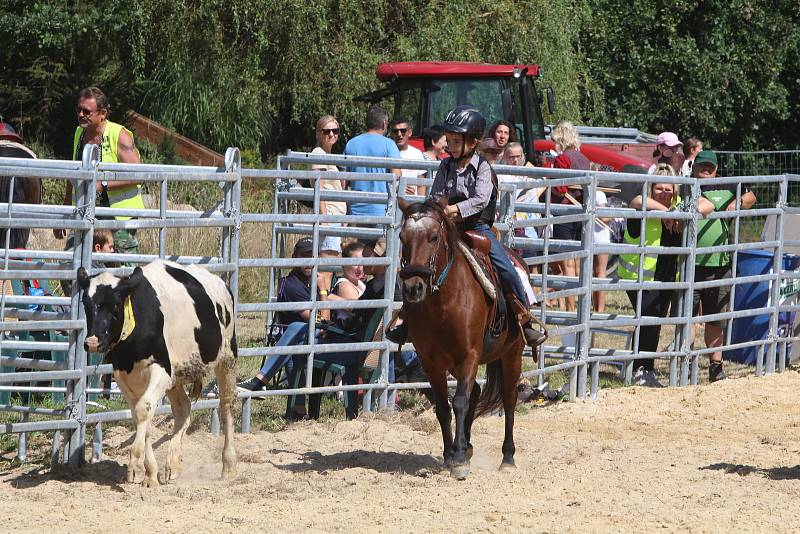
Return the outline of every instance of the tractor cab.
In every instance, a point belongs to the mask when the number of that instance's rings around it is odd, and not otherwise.
[[[477,107],[485,114],[488,126],[503,118],[514,124],[517,138],[526,149],[526,159],[534,161],[533,145],[535,140],[545,139],[544,123],[540,107],[540,97],[534,87],[534,80],[539,74],[539,67],[535,65],[496,65],[454,62],[403,62],[399,63],[382,63],[377,70],[377,78],[387,83],[386,88],[361,96],[356,99],[371,102],[391,100],[394,104],[386,106],[393,114],[407,117],[414,122],[414,136],[410,142],[422,150],[422,131],[430,126],[442,123],[448,111],[459,105],[469,104]]]
[[[546,101],[551,115],[555,110],[555,97],[551,87],[540,93],[534,84],[541,74],[541,68],[536,64],[514,65],[502,65],[461,62],[394,62],[379,64],[376,73],[378,79],[386,83],[385,87],[355,99],[368,102],[382,102],[394,116],[405,116],[414,122],[414,135],[410,144],[422,149],[422,133],[425,128],[442,123],[448,111],[459,105],[472,105],[478,107],[486,117],[488,126],[503,118],[514,125],[517,140],[523,145],[527,161],[540,166],[549,166],[548,156],[554,144],[547,137],[541,104]],[[628,165],[643,166],[643,161],[596,145],[583,145],[581,151],[602,170],[621,170]]]

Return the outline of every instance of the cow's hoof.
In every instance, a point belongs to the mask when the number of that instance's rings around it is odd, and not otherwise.
[[[159,486],[159,480],[156,478],[152,478],[146,477],[141,483],[142,487],[150,488]]]
[[[504,471],[511,471],[515,469],[516,469],[516,465],[514,463],[510,463],[502,462],[499,468],[499,471],[503,472]]]
[[[179,478],[180,473],[180,469],[171,469],[169,466],[165,466],[164,471],[158,473],[158,480],[161,484],[165,485]]]
[[[141,484],[148,478],[144,467],[138,469],[134,468],[128,471],[128,482],[135,484]]]
[[[458,480],[465,480],[469,474],[470,469],[468,464],[464,464],[460,465],[456,465],[452,466],[450,473],[452,477]]]
[[[222,478],[225,480],[231,480],[236,477],[237,471],[235,466],[223,466],[222,471]]]

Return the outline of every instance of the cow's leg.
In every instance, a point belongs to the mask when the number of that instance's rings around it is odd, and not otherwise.
[[[136,423],[136,434],[131,451],[131,462],[133,466],[133,483],[141,482],[145,486],[154,486],[158,484],[157,473],[158,469],[154,453],[152,451],[152,444],[148,445],[147,435],[149,431],[149,427],[157,405],[167,390],[171,388],[172,380],[164,368],[154,363],[149,366],[149,381],[145,392],[138,400],[132,410],[134,419]]]
[[[159,482],[165,484],[179,477],[181,470],[182,440],[184,435],[190,424],[190,414],[191,406],[190,401],[182,385],[174,387],[166,392],[170,402],[174,420],[173,427],[173,435],[170,441],[168,454],[163,475],[159,473]]]
[[[135,408],[138,401],[141,396],[134,391],[129,383],[129,373],[114,371],[114,378],[123,394],[132,413],[135,413]],[[134,463],[133,448],[131,448],[129,452],[129,459],[127,469],[127,483],[133,483],[135,478],[134,473]],[[133,418],[134,425],[138,430],[138,424],[136,418]]]
[[[233,478],[236,474],[236,468],[237,458],[233,443],[234,425],[234,412],[236,400],[236,382],[235,367],[236,361],[231,352],[220,358],[215,367],[215,372],[220,394],[219,398],[220,416],[223,427],[224,441],[222,463],[222,478]]]

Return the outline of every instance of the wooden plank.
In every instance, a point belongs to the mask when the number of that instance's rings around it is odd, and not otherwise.
[[[146,117],[131,110],[124,115],[124,122],[134,133],[138,137],[146,140],[157,147],[168,138],[174,143],[176,154],[189,164],[194,165],[224,167],[224,156],[186,137],[181,135]]]

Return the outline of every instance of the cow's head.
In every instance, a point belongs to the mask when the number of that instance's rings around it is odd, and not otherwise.
[[[82,299],[85,311],[87,326],[87,335],[84,346],[87,351],[104,354],[108,352],[120,341],[124,320],[124,303],[141,281],[143,277],[142,269],[138,266],[130,276],[121,278],[107,272],[90,277],[82,266],[78,271],[78,283],[83,292]]]

